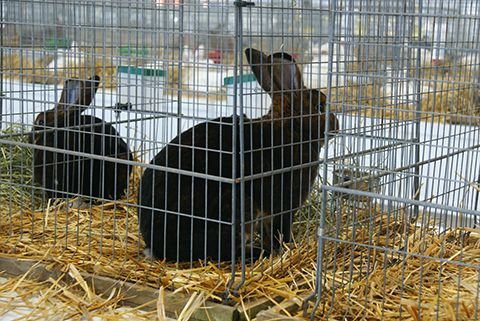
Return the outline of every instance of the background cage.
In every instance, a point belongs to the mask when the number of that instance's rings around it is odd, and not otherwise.
[[[210,300],[237,305],[240,299],[252,304],[264,296],[288,306],[265,312],[264,318],[288,314],[301,317],[343,319],[358,317],[377,319],[478,319],[480,276],[478,230],[479,183],[480,5],[475,1],[460,0],[438,1],[397,1],[347,0],[231,2],[221,1],[125,1],[22,0],[2,2],[1,55],[2,71],[1,130],[1,205],[0,225],[2,238],[1,252],[19,258],[77,264],[82,271],[142,282],[151,286],[189,287],[215,292]],[[206,272],[210,265],[202,261],[203,273],[191,270],[198,262],[174,265],[146,261],[136,219],[139,178],[154,156],[173,138],[195,125],[221,116],[260,117],[268,112],[272,100],[253,77],[243,50],[251,46],[267,53],[284,52],[292,55],[302,72],[304,84],[320,88],[327,95],[326,113],[338,116],[340,131],[326,133],[333,140],[321,150],[319,176],[306,203],[292,216],[294,244],[284,247],[283,253],[258,263],[243,259],[237,264],[212,262],[219,270]],[[48,199],[45,189],[32,181],[32,145],[26,141],[35,117],[58,102],[65,78],[88,79],[96,73],[101,79],[100,89],[84,114],[94,115],[113,126],[135,155],[135,160],[120,162],[134,167],[125,197],[116,201],[86,199],[87,208],[80,210],[68,206],[68,201]],[[263,295],[252,293],[259,287]]]

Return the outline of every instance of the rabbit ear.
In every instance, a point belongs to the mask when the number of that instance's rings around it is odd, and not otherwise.
[[[287,53],[282,52],[278,52],[273,54],[272,55],[273,58],[284,59],[288,60],[294,63],[296,63],[295,59],[289,54]]]
[[[274,62],[273,69],[274,67],[274,91],[302,89],[304,87],[300,70],[296,64],[295,59],[289,54],[282,52],[277,52],[272,55]]]
[[[96,75],[87,81],[76,79],[66,79],[59,103],[58,109],[62,109],[69,112],[80,111],[80,112],[86,109],[90,104],[94,97],[99,85],[100,77]]]
[[[252,48],[245,49],[245,53],[248,62],[258,82],[261,86],[263,90],[270,94],[272,85],[271,76],[271,59],[266,55],[260,51]]]
[[[271,95],[273,89],[273,92],[281,93],[304,88],[300,71],[291,55],[279,52],[269,56],[253,48],[245,49],[245,54],[253,72],[262,88]],[[273,74],[273,80],[271,77]]]

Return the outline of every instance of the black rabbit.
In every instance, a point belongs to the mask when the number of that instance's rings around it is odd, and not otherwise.
[[[35,148],[33,152],[34,164],[34,181],[43,186],[49,198],[68,198],[78,196],[82,196],[106,199],[119,199],[125,192],[132,168],[129,165],[85,157],[68,154],[68,151],[78,152],[127,160],[133,160],[133,157],[127,145],[113,126],[93,116],[81,114],[90,104],[98,88],[100,78],[96,76],[86,81],[75,79],[66,79],[59,103],[53,108],[37,115],[31,137],[31,142],[38,146],[44,146],[57,148],[66,152],[54,152]]]
[[[177,169],[229,179],[239,178],[242,164],[245,177],[261,174],[253,179],[246,179],[244,187],[245,195],[244,203],[245,241],[251,243],[254,231],[264,235],[260,243],[267,254],[280,247],[282,239],[289,242],[293,215],[303,204],[310,192],[318,173],[318,163],[320,150],[324,143],[324,133],[327,120],[324,113],[325,97],[321,92],[304,87],[300,71],[293,58],[285,53],[275,53],[268,56],[255,49],[247,49],[245,52],[252,70],[263,89],[272,96],[272,107],[267,115],[257,119],[244,119],[243,128],[244,156],[243,163],[240,154],[240,124],[238,124],[237,139],[234,144],[233,123],[239,121],[239,117],[222,117],[196,125],[175,138],[157,154],[151,163],[168,167],[168,171],[147,169],[144,173],[141,182],[138,201],[140,230],[146,243],[146,253],[160,259],[187,261],[209,258],[214,260],[231,261],[241,256],[240,183],[236,183],[234,194],[233,183],[175,173]],[[247,258],[257,258],[260,252],[249,246],[245,249]],[[338,130],[338,119],[330,113],[329,129]],[[233,153],[236,154],[236,171],[233,176]],[[235,244],[232,239],[232,226],[236,227],[234,232]],[[236,211],[236,217],[232,217],[234,207]]]

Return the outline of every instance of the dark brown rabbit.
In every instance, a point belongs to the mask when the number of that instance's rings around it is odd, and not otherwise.
[[[252,70],[263,89],[271,95],[273,103],[270,112],[260,119],[243,119],[243,159],[240,152],[242,127],[238,124],[237,138],[234,142],[234,122],[239,122],[240,117],[222,117],[196,125],[175,138],[152,159],[152,164],[168,167],[168,171],[147,169],[142,176],[138,200],[140,229],[146,244],[147,253],[156,258],[178,261],[188,261],[209,258],[215,260],[229,261],[240,257],[242,245],[241,236],[250,244],[254,232],[261,232],[260,244],[266,254],[281,247],[280,239],[289,242],[293,215],[303,204],[310,192],[318,172],[318,163],[320,150],[324,143],[324,132],[327,121],[331,130],[338,129],[338,121],[332,113],[327,120],[324,112],[325,96],[317,90],[304,88],[300,71],[293,58],[285,53],[275,53],[268,56],[255,49],[247,49],[245,52]],[[239,180],[242,166],[245,177],[260,174],[253,179],[246,179],[244,186],[244,234],[241,228],[240,183],[234,184],[227,182],[220,182],[213,177]],[[175,173],[178,169],[212,176],[205,178]],[[247,258],[257,258],[260,253],[248,245],[245,252]],[[233,175],[233,154],[237,156]],[[234,207],[237,214],[233,218]]]
[[[76,79],[66,79],[59,103],[55,108],[48,110],[37,115],[31,137],[31,142],[38,146],[44,146],[57,148],[62,151],[54,152],[35,148],[33,153],[34,163],[34,181],[43,186],[49,198],[68,198],[78,196],[84,196],[105,199],[119,199],[125,192],[131,170],[130,165],[68,154],[69,151],[78,152],[127,160],[133,160],[133,157],[127,145],[113,126],[93,116],[81,114],[90,104],[98,88],[100,78],[97,76],[87,81]]]

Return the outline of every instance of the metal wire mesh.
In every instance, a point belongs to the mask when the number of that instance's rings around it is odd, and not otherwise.
[[[329,43],[335,54],[335,46],[344,47],[345,62],[332,57],[329,85],[330,109],[340,114],[341,130],[334,136],[337,142],[331,158],[325,159],[323,175],[331,175],[333,184],[322,186],[324,200],[319,231],[319,253],[315,303],[309,312],[312,319],[319,316],[335,319],[365,318],[384,319],[478,319],[478,263],[468,258],[464,237],[477,227],[478,213],[478,73],[473,62],[478,56],[478,3],[469,1],[410,1],[400,2],[380,1],[332,1],[331,12],[332,21]],[[466,266],[473,269],[472,293],[460,287],[468,274]],[[451,255],[452,244],[459,244],[458,255]],[[448,281],[449,273],[455,274],[458,284]],[[340,29],[341,21],[350,21],[347,29]]]
[[[466,252],[449,258],[450,231],[475,234],[479,219],[479,185],[480,5],[475,1],[375,1],[371,0],[307,1],[165,1],[22,0],[2,2],[1,55],[1,188],[1,232],[9,249],[18,249],[26,242],[79,250],[92,260],[127,260],[149,256],[178,263],[178,267],[206,266],[208,259],[231,274],[227,290],[241,290],[257,258],[292,254],[299,242],[319,249],[311,297],[305,298],[304,313],[310,317],[396,319],[421,316],[426,304],[419,296],[414,303],[401,304],[409,295],[406,272],[411,258],[451,267],[456,274],[456,319],[478,319],[479,278],[469,281],[469,292],[478,294],[463,300],[461,268],[473,268],[479,276],[479,262],[468,261]],[[391,311],[387,278],[394,266],[405,272],[398,274],[398,314]],[[384,285],[376,298],[371,291],[355,292],[354,285],[380,282]],[[418,294],[430,287],[422,268],[410,274],[418,276]],[[433,282],[439,286],[451,284],[440,271]],[[424,318],[445,318],[439,307]],[[261,271],[273,270],[273,260],[266,260]],[[443,305],[444,292],[437,290],[437,306]],[[440,252],[428,252],[431,243],[439,244]]]

